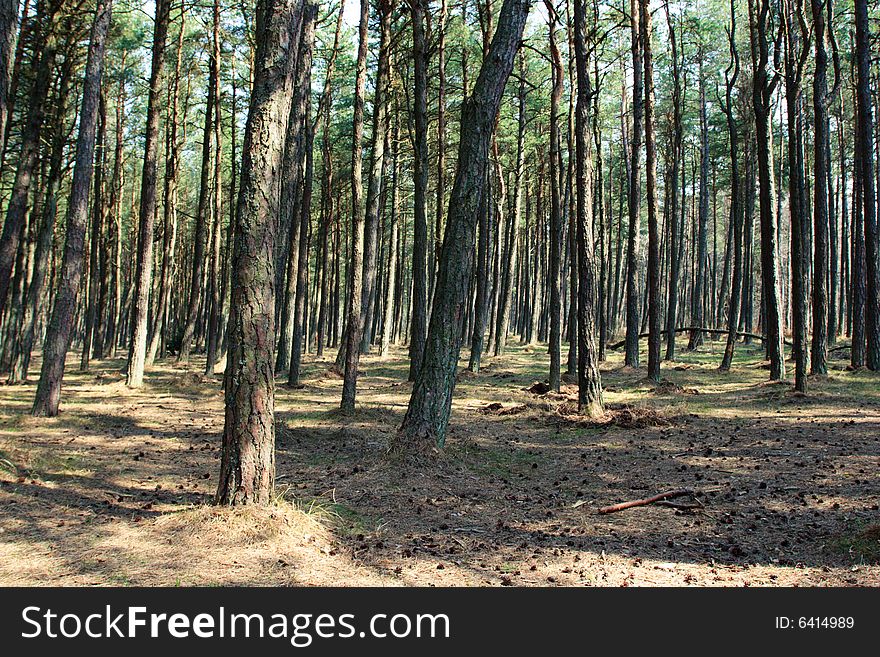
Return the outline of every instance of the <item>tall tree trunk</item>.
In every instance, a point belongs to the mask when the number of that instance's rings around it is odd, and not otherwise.
[[[736,13],[735,0],[730,0],[730,27],[728,31],[730,58],[730,62],[725,72],[725,99],[721,106],[726,118],[731,170],[730,215],[733,237],[733,269],[731,277],[731,291],[729,299],[727,320],[728,326],[725,350],[719,369],[728,372],[732,363],[739,325],[740,301],[742,290],[743,251],[742,246],[743,219],[741,189],[739,169],[739,138],[733,103],[733,93],[740,70],[740,62],[736,44]]]
[[[809,51],[806,35],[802,29],[805,25],[800,0],[788,0],[786,23],[785,84],[788,122],[787,131],[788,141],[789,199],[791,254],[791,293],[793,352],[795,367],[795,391],[805,392],[808,356],[807,345],[807,261],[809,256],[805,249],[806,241],[806,192],[804,176],[804,154],[803,149],[801,76]]]
[[[513,300],[514,280],[518,265],[518,234],[522,202],[522,191],[524,184],[524,163],[526,112],[524,58],[519,54],[518,118],[513,207],[513,211],[506,213],[509,217],[506,228],[504,253],[506,254],[501,279],[501,295],[497,318],[496,337],[494,353],[496,357],[503,355],[506,345]]]
[[[558,17],[551,0],[544,0],[549,16],[549,40],[552,70],[552,80],[550,122],[550,178],[551,192],[550,225],[550,309],[549,326],[550,382],[551,389],[558,392],[561,384],[561,325],[562,321],[561,286],[561,269],[563,230],[563,223],[561,203],[561,168],[562,164],[559,127],[559,107],[563,91],[563,71],[562,60],[556,40],[556,28]]]
[[[19,335],[9,374],[9,384],[27,381],[31,356],[36,338],[38,323],[43,316],[47,277],[50,268],[57,214],[58,198],[61,182],[67,127],[64,118],[68,109],[71,66],[65,66],[61,76],[53,121],[54,127],[49,158],[49,171],[46,179],[44,197],[41,207],[41,214],[34,256],[34,264],[31,282],[28,287]]]
[[[276,372],[289,372],[290,358],[293,336],[300,239],[300,220],[304,178],[306,126],[306,110],[309,100],[310,89],[298,82],[311,73],[305,66],[306,48],[311,54],[311,43],[300,38],[295,61],[294,86],[295,90],[288,121],[282,179],[282,191],[278,231],[278,245],[276,249],[276,286],[281,292],[276,297],[277,321],[279,325],[275,368]],[[305,35],[305,14],[302,15],[300,33]]]
[[[274,375],[274,260],[279,191],[279,173],[282,165],[286,127],[291,104],[294,54],[299,36],[297,29],[301,0],[258,0],[256,11],[256,48],[253,88],[242,150],[241,174],[234,235],[228,357],[225,378],[225,418],[219,482],[215,502],[223,505],[268,504],[271,499],[275,476]]]
[[[85,70],[74,173],[66,219],[66,240],[61,268],[60,286],[57,292],[43,350],[43,363],[32,412],[36,416],[57,416],[65,361],[69,347],[84,261],[84,247],[87,225],[88,199],[93,169],[105,46],[111,18],[111,3],[99,0],[95,12]]]
[[[424,354],[424,362],[416,379],[404,422],[396,437],[396,448],[430,449],[435,445],[442,448],[446,437],[460,346],[461,329],[468,302],[468,292],[472,271],[476,223],[475,219],[485,184],[491,135],[507,80],[512,70],[531,4],[530,0],[504,0],[488,57],[484,62],[471,94],[466,100],[462,109],[461,129],[455,179],[452,190],[431,318]]]
[[[378,298],[375,293],[376,289],[379,234],[383,166],[385,159],[385,147],[388,118],[387,98],[390,75],[390,52],[392,13],[394,9],[395,0],[382,0],[378,3],[380,23],[380,41],[376,88],[374,96],[373,126],[370,149],[370,166],[366,201],[364,235],[364,262],[361,318],[361,338],[359,349],[361,353],[368,353],[372,340],[371,323]]]
[[[591,131],[590,123],[597,118],[589,116],[593,92],[588,63],[594,24],[596,17],[588,18],[584,0],[574,0],[574,40],[576,64],[577,87],[576,113],[575,117],[577,212],[578,275],[578,407],[580,412],[592,417],[601,415],[604,410],[596,344],[595,323],[596,286],[593,247],[593,213]]]
[[[307,93],[303,120],[305,165],[302,191],[299,206],[299,231],[298,249],[296,253],[291,252],[289,258],[297,257],[297,272],[295,292],[290,368],[288,374],[288,386],[293,387],[298,386],[301,372],[301,358],[304,346],[306,301],[308,288],[308,257],[310,238],[311,205],[313,185],[313,161],[314,127],[311,121],[311,95]],[[302,25],[300,57],[304,78],[294,81],[308,92],[311,88],[311,69],[318,5],[315,0],[306,0]]]
[[[177,211],[178,195],[177,178],[179,171],[179,155],[180,145],[178,137],[178,119],[180,76],[186,13],[182,10],[177,42],[175,70],[169,93],[170,106],[167,131],[166,162],[163,196],[163,249],[155,315],[147,351],[146,362],[150,365],[155,359],[163,340],[164,325],[168,317],[174,271],[174,263],[177,235]]]
[[[665,360],[675,360],[675,331],[677,320],[677,305],[679,293],[678,287],[680,268],[680,261],[676,254],[677,245],[683,237],[678,235],[679,197],[679,187],[678,183],[683,140],[681,79],[676,27],[671,17],[668,0],[664,3],[671,47],[673,82],[672,108],[673,114],[673,133],[670,156],[671,164],[668,189],[669,204],[668,231],[670,260],[668,285],[666,327],[666,343]],[[701,91],[701,130],[703,125],[704,97]],[[701,325],[695,320],[694,325]]]
[[[0,153],[4,152],[6,147],[7,124],[10,118],[10,107],[12,99],[10,95],[10,86],[12,79],[18,33],[18,22],[19,0],[0,0]]]
[[[700,327],[705,326],[705,296],[708,291],[707,280],[709,267],[708,256],[709,187],[708,187],[710,152],[709,148],[708,123],[705,82],[703,72],[703,57],[700,53],[699,76],[700,118],[700,167],[697,240],[697,262],[696,283],[694,287],[694,295],[695,299],[693,319],[693,326]],[[688,349],[695,349],[703,344],[703,334],[699,331],[691,331],[689,339]]]
[[[639,367],[639,297],[638,288],[639,222],[641,191],[641,182],[639,162],[640,158],[642,137],[643,97],[643,73],[642,50],[639,21],[639,0],[630,0],[631,36],[631,44],[633,68],[633,112],[628,185],[628,202],[629,220],[627,242],[626,277],[626,331],[625,364],[631,367]]]
[[[646,180],[648,212],[648,250],[647,273],[648,307],[648,379],[656,382],[660,381],[660,346],[661,338],[659,278],[660,274],[660,240],[657,213],[656,170],[656,150],[654,116],[654,93],[652,36],[651,17],[647,0],[640,0],[640,14],[639,19],[644,61],[645,113]]]
[[[393,118],[394,122],[391,140],[391,191],[392,195],[391,206],[390,231],[388,251],[388,271],[385,290],[384,315],[381,340],[380,353],[381,357],[388,357],[390,350],[390,346],[394,336],[394,322],[395,306],[402,302],[397,293],[397,282],[398,274],[396,254],[399,248],[400,236],[399,201],[400,161],[399,155],[400,121],[398,113],[398,105],[395,97]]]
[[[216,60],[214,47],[210,51],[208,67],[209,74],[203,131],[202,131],[200,180],[194,240],[192,266],[185,320],[177,362],[188,362],[196,329],[202,295],[205,267],[205,254],[208,244],[209,218],[211,214],[211,199],[212,151],[214,114],[216,106],[215,95],[217,91],[219,64]]]
[[[45,107],[57,52],[56,17],[61,10],[64,0],[42,0],[37,9],[37,30],[32,62],[33,76],[28,102],[28,111],[22,129],[18,165],[7,207],[5,220],[0,238],[0,317],[3,316],[20,237],[27,215],[28,203],[39,154],[41,132],[45,116]]]
[[[103,357],[115,355],[118,342],[122,301],[122,271],[121,267],[122,233],[122,225],[121,212],[123,180],[124,116],[126,76],[120,75],[116,98],[115,117],[115,137],[114,164],[110,188],[110,198],[108,202],[111,215],[111,223],[113,238],[113,263],[106,268],[111,272],[112,301],[104,341],[105,349]],[[125,53],[123,53],[121,68],[125,70]]]
[[[83,343],[80,365],[80,371],[88,371],[93,345],[94,336],[99,330],[97,312],[99,287],[101,275],[99,254],[101,250],[104,231],[105,209],[103,198],[104,187],[103,174],[105,163],[106,108],[104,94],[99,90],[98,125],[97,129],[95,150],[94,177],[95,181],[93,198],[91,236],[89,248],[89,257],[87,294]]]
[[[219,0],[214,0],[213,15],[212,64],[215,70],[214,79],[217,87],[214,94],[214,120],[213,127],[215,152],[213,162],[213,183],[212,216],[213,220],[211,254],[208,289],[209,293],[205,374],[212,377],[220,349],[220,338],[222,305],[221,290],[222,286],[221,255],[222,216],[222,117],[220,105],[220,9]]]
[[[425,29],[428,11],[428,0],[410,0],[413,35],[413,54],[414,80],[413,112],[415,127],[414,160],[414,200],[412,266],[411,323],[409,353],[409,381],[416,381],[422,367],[427,336],[427,238],[427,217],[428,155],[427,136],[427,74],[428,56]]]
[[[348,312],[343,341],[340,349],[343,354],[344,374],[341,408],[344,412],[354,412],[357,372],[360,352],[364,249],[364,232],[365,222],[362,210],[363,185],[362,179],[364,104],[366,79],[366,65],[369,11],[369,0],[361,0],[361,8],[354,107],[351,174],[352,204],[351,224],[352,228],[352,250],[348,260],[350,268],[347,306]]]
[[[880,370],[880,232],[878,226],[874,174],[874,143],[873,108],[870,88],[871,52],[870,42],[871,38],[866,0],[855,0],[856,56],[858,74],[857,87],[859,166],[862,203],[862,220],[864,227],[865,276],[866,280],[864,301],[865,335],[867,345],[865,362],[870,370]],[[853,229],[854,242],[858,243],[862,237]]]
[[[813,24],[815,52],[813,83],[814,173],[813,180],[813,225],[814,237],[812,295],[812,333],[810,366],[812,374],[827,374],[828,288],[827,279],[829,272],[829,222],[828,189],[830,138],[829,134],[827,77],[828,57],[825,45],[826,37],[825,6],[830,5],[832,0],[809,0]]]
[[[771,66],[776,69],[776,62],[770,62],[771,22],[770,18],[770,0],[750,0],[750,37],[753,66],[752,95],[755,118],[759,189],[759,207],[760,215],[763,321],[767,357],[770,362],[770,380],[781,380],[785,378],[779,280],[779,257],[777,220],[774,207],[775,186],[772,159],[770,117],[772,110],[772,96],[778,80],[778,73],[771,73]]]
[[[149,88],[139,214],[138,244],[135,279],[133,283],[133,294],[127,374],[127,386],[140,387],[143,381],[148,332],[147,322],[152,280],[154,228],[157,198],[157,181],[160,104],[160,87],[164,69],[166,42],[170,12],[170,0],[157,0],[154,26],[152,64]]]

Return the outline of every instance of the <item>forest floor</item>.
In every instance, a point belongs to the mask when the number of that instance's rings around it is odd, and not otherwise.
[[[120,359],[94,363],[89,373],[77,372],[78,358],[70,360],[60,416],[51,420],[28,415],[36,385],[0,386],[0,585],[722,585],[880,585],[880,377],[867,371],[846,372],[845,352],[834,352],[828,377],[811,377],[808,396],[795,395],[789,384],[770,384],[758,347],[740,345],[732,372],[717,373],[722,343],[712,342],[663,366],[664,384],[649,386],[642,371],[621,367],[621,352],[612,352],[601,368],[609,414],[601,423],[576,417],[576,385],[566,384],[562,394],[537,394],[526,389],[546,377],[546,347],[511,346],[503,359],[487,359],[479,375],[460,371],[447,447],[435,461],[418,465],[388,461],[385,445],[402,420],[410,392],[404,350],[387,359],[364,357],[355,415],[339,414],[341,379],[327,372],[335,352],[318,361],[307,355],[303,388],[277,387],[277,502],[268,509],[219,509],[210,505],[218,474],[223,412],[220,380],[200,377],[202,363],[194,359],[189,369],[169,361],[152,367],[141,390],[126,389]],[[684,510],[652,505],[599,516],[598,507],[681,488],[693,489],[701,507]]]

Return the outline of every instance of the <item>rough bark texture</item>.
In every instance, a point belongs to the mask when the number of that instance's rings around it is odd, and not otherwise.
[[[365,212],[363,281],[361,316],[361,339],[359,347],[359,353],[368,353],[372,340],[372,323],[377,274],[381,196],[383,184],[383,165],[385,158],[385,146],[388,121],[388,110],[386,102],[390,75],[389,69],[392,14],[394,7],[394,0],[382,0],[378,3],[380,23],[380,41],[378,66],[374,98],[373,125],[370,146],[370,163]]]
[[[556,40],[556,25],[558,20],[551,0],[544,0],[550,17],[549,40],[551,56],[553,86],[551,92],[550,133],[550,175],[551,193],[550,224],[550,290],[549,323],[550,385],[552,390],[559,392],[561,381],[561,325],[562,321],[561,292],[561,271],[563,228],[561,189],[561,152],[559,128],[559,107],[563,89],[563,70],[561,57]]]
[[[291,62],[297,47],[296,20],[301,0],[258,0],[256,12],[256,50],[253,89],[242,149],[241,173],[233,247],[228,362],[225,377],[225,418],[219,483],[215,499],[218,504],[231,505],[270,503],[275,477],[274,380],[274,259],[280,175],[283,157],[286,125],[291,102],[292,72]]]
[[[353,412],[355,404],[357,371],[362,328],[361,321],[364,237],[364,217],[362,211],[363,186],[362,179],[364,104],[366,77],[366,66],[369,8],[369,0],[361,0],[361,10],[355,91],[353,127],[351,177],[352,199],[351,211],[352,241],[352,249],[349,260],[350,273],[349,277],[348,312],[343,344],[340,348],[344,353],[344,375],[342,397],[340,407],[345,412]]]
[[[0,0],[0,154],[5,150],[6,145],[7,123],[9,119],[9,112],[11,99],[9,94],[14,62],[18,32],[18,20],[19,0]]]
[[[411,323],[409,353],[410,364],[409,381],[415,381],[420,372],[423,362],[427,331],[427,242],[428,238],[427,217],[428,156],[427,135],[427,67],[428,57],[425,30],[425,23],[428,11],[427,0],[410,0],[412,18],[414,85],[413,110],[415,128],[414,159],[414,206],[413,225]]]
[[[667,1],[665,8],[670,38],[672,60],[673,84],[672,106],[673,116],[673,137],[671,147],[671,170],[669,176],[669,214],[668,229],[670,254],[666,322],[667,338],[665,360],[675,360],[675,328],[677,320],[678,286],[681,260],[674,255],[678,242],[683,238],[678,232],[679,199],[680,193],[678,185],[683,135],[681,102],[681,79],[676,28],[671,16]],[[704,105],[701,105],[701,130],[703,126]],[[693,323],[698,326],[702,326],[702,317],[699,321],[695,318]],[[695,291],[695,297],[700,298],[699,294]],[[701,100],[705,99],[701,93]]]
[[[53,22],[64,0],[54,0],[44,7],[41,2],[37,12],[36,42],[32,65],[33,80],[28,100],[28,111],[22,130],[16,173],[8,203],[5,220],[0,238],[0,317],[4,310],[22,229],[25,224],[29,197],[38,161],[40,136],[45,116],[46,101],[57,52],[57,37]]]
[[[733,93],[740,70],[740,62],[735,40],[736,28],[736,13],[734,0],[730,0],[730,27],[728,31],[731,60],[725,72],[725,99],[721,109],[725,113],[728,135],[730,164],[731,168],[731,198],[730,221],[732,225],[733,243],[733,265],[731,289],[728,306],[728,331],[725,350],[719,370],[728,371],[732,363],[739,325],[739,315],[743,266],[742,249],[742,232],[743,220],[740,177],[739,170],[739,135],[733,107]]]
[[[632,131],[629,156],[628,199],[628,208],[629,218],[627,240],[626,269],[626,341],[625,364],[632,367],[639,367],[639,304],[638,283],[639,221],[641,190],[640,169],[639,165],[642,139],[643,95],[642,59],[639,20],[638,0],[630,0],[631,34],[633,70],[633,108]]]
[[[485,185],[490,139],[505,86],[512,69],[531,4],[530,0],[504,0],[488,56],[484,62],[472,92],[463,107],[456,173],[450,198],[448,215],[423,363],[415,382],[405,419],[397,437],[397,447],[421,449],[444,445],[449,418],[460,347],[461,328],[468,302],[468,293],[472,270],[477,211]]]
[[[79,134],[77,140],[75,166],[66,220],[66,240],[61,267],[60,281],[43,349],[43,363],[32,412],[36,416],[55,416],[58,412],[65,360],[70,341],[83,267],[89,193],[94,165],[94,157],[105,44],[111,18],[111,3],[99,1],[95,12],[84,78]]]
[[[707,283],[708,265],[709,174],[710,153],[709,146],[709,133],[705,83],[701,57],[699,71],[700,119],[700,170],[697,238],[697,265],[696,280],[694,288],[694,310],[692,323],[696,326],[704,326],[704,307]],[[695,349],[703,343],[703,333],[696,331],[690,334],[688,348]],[[676,264],[679,259],[675,258]]]
[[[154,26],[152,64],[149,88],[145,144],[140,197],[138,241],[135,278],[133,282],[133,293],[127,374],[127,386],[138,387],[142,385],[145,364],[148,333],[147,323],[152,279],[153,259],[154,224],[156,211],[160,105],[160,89],[165,60],[166,41],[170,10],[170,0],[157,0]]]
[[[575,123],[577,204],[576,202],[578,259],[578,410],[589,416],[598,416],[604,412],[595,330],[596,279],[593,246],[592,162],[590,121],[595,119],[589,115],[593,91],[588,68],[588,20],[583,0],[575,0],[574,19],[574,36],[577,82],[577,94]]]
[[[827,374],[828,285],[827,280],[829,269],[829,239],[828,172],[830,141],[828,127],[828,108],[827,79],[828,57],[825,45],[826,34],[825,7],[831,0],[810,0],[814,37],[813,110],[814,173],[813,178],[813,269],[812,292],[812,333],[810,367],[812,374]]]
[[[789,12],[786,25],[785,82],[788,123],[787,127],[788,145],[787,151],[789,174],[788,182],[791,241],[791,293],[793,358],[795,365],[795,390],[805,393],[808,355],[807,346],[807,305],[806,280],[809,263],[806,250],[807,212],[803,151],[801,75],[809,48],[801,43],[801,34],[793,13]]]
[[[648,211],[648,249],[647,272],[648,314],[649,337],[648,342],[648,379],[659,383],[660,377],[660,357],[661,334],[659,277],[660,277],[660,247],[659,224],[657,214],[656,144],[655,140],[653,58],[651,16],[647,0],[640,0],[640,24],[644,62],[645,106],[646,183]]]
[[[753,65],[752,96],[755,119],[757,160],[758,164],[759,198],[763,316],[765,329],[767,356],[770,363],[770,380],[780,380],[785,378],[779,274],[779,256],[777,219],[774,207],[775,188],[772,155],[770,118],[773,92],[778,80],[775,73],[771,73],[770,50],[770,0],[750,0],[750,31]]]
[[[864,227],[864,256],[866,280],[863,311],[866,343],[866,365],[873,370],[880,370],[880,231],[878,227],[874,174],[874,132],[870,77],[871,55],[867,0],[855,0],[856,48],[856,57],[858,74],[857,87],[859,164],[862,207],[862,220]],[[862,241],[854,232],[854,243]]]

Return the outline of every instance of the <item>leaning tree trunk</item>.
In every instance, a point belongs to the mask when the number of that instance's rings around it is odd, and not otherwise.
[[[156,7],[156,18],[154,27],[152,65],[148,99],[145,145],[141,185],[136,273],[133,282],[133,294],[127,374],[127,386],[140,387],[143,383],[148,331],[147,323],[152,279],[154,228],[157,198],[157,183],[160,101],[160,86],[165,60],[166,39],[170,13],[170,0],[158,0]]]
[[[68,108],[69,67],[65,67],[60,83],[54,117],[54,128],[50,150],[49,169],[41,211],[40,226],[33,258],[34,263],[31,281],[28,287],[17,346],[18,352],[14,357],[9,376],[9,383],[27,381],[33,347],[37,337],[38,324],[44,314],[43,305],[49,303],[45,290],[52,255],[57,213],[58,197],[63,171],[63,161],[67,132],[64,117]]]
[[[18,0],[0,0],[0,154],[4,151],[6,146],[7,122],[8,124],[11,98],[9,93],[13,70],[18,32],[18,14],[19,4]]]
[[[435,445],[442,448],[446,437],[459,354],[462,323],[467,309],[469,287],[472,271],[477,212],[484,189],[488,164],[489,143],[505,86],[512,69],[531,4],[531,0],[504,0],[488,57],[484,62],[472,92],[463,105],[456,173],[450,198],[448,215],[423,363],[415,382],[404,422],[396,437],[396,449],[429,449]]]
[[[231,270],[232,274],[227,366],[225,377],[225,418],[219,484],[214,501],[223,505],[268,504],[271,500],[275,474],[274,385],[274,260],[279,190],[286,126],[291,102],[293,73],[291,64],[297,44],[296,23],[301,5],[301,0],[258,0],[256,11],[256,51],[252,94],[244,138]]]
[[[17,169],[7,207],[5,220],[0,238],[0,317],[2,317],[21,235],[26,218],[28,202],[38,161],[41,133],[45,116],[46,103],[57,51],[57,37],[53,21],[60,8],[61,2],[50,3],[47,13],[43,15],[38,14],[32,67],[34,76],[28,100],[28,110],[22,129]]]
[[[89,193],[93,169],[105,45],[111,17],[111,2],[99,0],[96,7],[84,78],[74,172],[66,220],[66,241],[61,268],[60,281],[43,349],[43,362],[32,413],[37,416],[55,416],[58,412],[65,359],[69,348],[84,262],[84,253]]]

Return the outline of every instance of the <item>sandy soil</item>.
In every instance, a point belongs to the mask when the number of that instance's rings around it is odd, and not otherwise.
[[[808,396],[795,395],[787,384],[769,384],[757,349],[741,347],[733,371],[719,375],[720,342],[711,344],[664,367],[665,382],[656,388],[645,383],[643,372],[622,368],[616,352],[602,368],[609,413],[601,422],[586,421],[574,414],[575,386],[567,384],[561,395],[527,390],[545,377],[546,350],[514,346],[503,360],[488,361],[481,374],[460,373],[447,448],[431,462],[393,463],[386,455],[387,440],[400,424],[410,392],[402,350],[389,359],[364,358],[357,413],[348,418],[337,411],[342,381],[327,372],[333,353],[321,362],[308,356],[302,389],[277,388],[277,502],[269,509],[228,510],[209,506],[216,483],[223,416],[220,380],[204,380],[198,360],[187,369],[169,362],[154,366],[140,391],[125,388],[119,360],[105,361],[80,374],[71,358],[60,417],[41,420],[28,415],[35,385],[0,386],[0,585],[596,585],[807,586],[880,584],[880,376],[845,370],[845,352],[836,352],[829,377],[811,378]],[[599,516],[601,506],[684,487],[695,494],[675,500],[692,509],[653,505]]]

